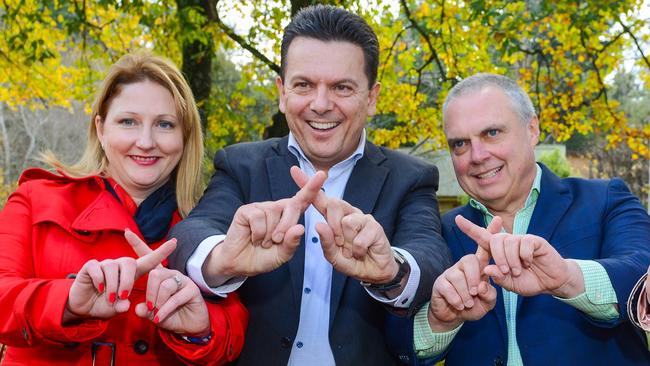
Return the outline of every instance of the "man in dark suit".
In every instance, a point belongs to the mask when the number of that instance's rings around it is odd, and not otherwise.
[[[397,347],[415,347],[418,356],[436,361],[444,358],[449,365],[649,365],[650,356],[627,318],[626,302],[631,289],[650,262],[650,220],[643,206],[620,179],[605,180],[561,179],[544,166],[535,162],[534,149],[539,137],[539,123],[529,97],[513,80],[498,75],[478,74],[461,81],[449,93],[443,107],[444,127],[456,175],[461,186],[472,198],[467,205],[451,211],[443,217],[443,233],[456,263],[436,279],[429,305],[418,312],[411,323],[397,320],[398,325],[415,328],[396,332]]]
[[[216,171],[202,199],[189,216],[175,227],[171,235],[179,239],[179,248],[170,258],[171,266],[187,272],[206,291],[222,295],[237,288],[251,315],[244,348],[239,361],[240,365],[327,365],[395,365],[400,359],[387,352],[383,327],[387,309],[395,313],[408,314],[427,301],[433,281],[450,263],[448,250],[440,234],[440,223],[435,193],[438,181],[436,168],[417,159],[366,142],[365,126],[367,117],[373,115],[380,86],[376,81],[379,49],[376,35],[361,18],[344,10],[326,6],[314,6],[301,11],[286,28],[281,47],[281,74],[276,81],[280,97],[279,106],[286,116],[291,133],[287,137],[231,146],[218,152],[214,161]]]

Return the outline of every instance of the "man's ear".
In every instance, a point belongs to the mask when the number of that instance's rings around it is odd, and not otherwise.
[[[281,77],[277,76],[275,81],[277,89],[278,89],[279,106],[279,110],[283,113],[285,113],[286,105],[286,95],[284,87],[284,83]]]
[[[533,116],[530,121],[528,125],[528,131],[530,135],[531,141],[530,139],[531,144],[533,147],[537,145],[539,143],[540,131],[539,125],[539,121],[537,116]]]
[[[368,100],[368,116],[374,116],[376,112],[376,104],[379,93],[381,88],[381,84],[377,81],[369,91]]]

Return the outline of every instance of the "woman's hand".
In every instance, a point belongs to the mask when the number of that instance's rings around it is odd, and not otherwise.
[[[146,303],[137,304],[135,310],[137,316],[149,319],[159,327],[178,334],[199,337],[209,336],[211,330],[209,316],[207,307],[199,289],[192,280],[178,271],[159,266],[149,272],[146,293]],[[126,231],[125,236],[130,245],[141,258],[148,256],[152,253],[152,249],[132,232]]]
[[[136,305],[135,311],[138,316],[150,319],[159,327],[178,334],[191,336],[202,337],[209,335],[211,330],[208,310],[199,289],[190,278],[175,270],[159,267],[149,272],[146,295],[146,303]]]
[[[69,294],[62,321],[64,324],[75,320],[87,318],[95,318],[106,319],[127,311],[131,305],[128,297],[131,292],[134,282],[140,277],[158,266],[176,248],[176,242],[174,238],[156,249],[137,259],[126,257],[115,259],[108,259],[103,261],[91,260],[85,263],[77,275],[70,289]]]

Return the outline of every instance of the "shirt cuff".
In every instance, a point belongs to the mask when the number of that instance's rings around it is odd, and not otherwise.
[[[456,335],[460,330],[463,324],[463,322],[455,328],[447,332],[439,333],[435,333],[431,330],[428,319],[428,314],[429,302],[427,302],[416,314],[414,318],[414,348],[418,358],[427,358],[441,355],[449,346]]]
[[[420,270],[418,265],[413,256],[407,251],[403,249],[395,247],[392,247],[393,250],[399,252],[406,260],[410,267],[410,273],[405,287],[400,295],[393,299],[389,299],[378,291],[371,290],[366,287],[366,290],[372,298],[384,304],[397,308],[409,308],[412,302],[418,287],[420,279]]]
[[[205,293],[222,297],[226,297],[228,293],[232,292],[239,288],[245,281],[247,277],[227,277],[219,278],[219,287],[210,287],[206,282],[203,276],[202,269],[204,263],[213,249],[225,239],[226,235],[213,235],[203,240],[198,246],[194,252],[189,258],[186,267],[188,275],[197,285]]]
[[[620,314],[616,306],[618,302],[616,294],[609,277],[605,269],[600,263],[590,260],[574,260],[581,270],[584,280],[585,292],[575,297],[567,299],[556,297],[555,298],[585,313],[591,317],[598,320],[607,321],[618,318]]]

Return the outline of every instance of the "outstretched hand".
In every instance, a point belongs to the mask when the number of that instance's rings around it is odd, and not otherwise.
[[[157,266],[149,272],[145,297],[145,301],[136,305],[135,312],[139,317],[150,320],[159,327],[175,333],[186,335],[207,336],[210,332],[210,319],[206,304],[197,285],[189,278],[178,271],[169,269],[162,266]],[[125,236],[127,240],[139,257],[143,257],[152,253],[152,249],[134,233],[127,230]]]
[[[129,296],[136,280],[156,267],[176,249],[176,239],[171,239],[163,244],[158,248],[136,259],[129,257],[99,261],[93,259],[85,263],[77,275],[70,289],[63,317],[63,323],[82,318],[95,318],[106,319],[127,311],[130,307]]]
[[[479,247],[490,253],[495,263],[485,267],[483,273],[491,277],[495,283],[508,290],[523,296],[532,296],[544,293],[565,298],[576,296],[584,291],[584,283],[580,269],[574,261],[564,259],[546,239],[533,235],[515,235],[502,232],[492,233],[486,229],[481,227],[458,215],[455,219],[456,223],[461,230],[477,243]]]
[[[298,224],[299,218],[317,196],[326,178],[326,174],[318,171],[292,198],[276,201],[246,204],[237,210],[223,243],[216,246],[203,269],[207,280],[211,276],[252,276],[270,271],[285,263],[292,257],[300,243],[304,230],[303,225]]]
[[[434,332],[445,332],[453,329],[463,322],[476,320],[480,319],[496,305],[496,290],[489,282],[488,276],[484,274],[484,269],[488,266],[490,259],[490,252],[479,246],[475,254],[470,254],[463,257],[455,264],[440,275],[436,280],[433,287],[428,312],[429,325]],[[501,229],[501,219],[496,217],[486,229],[488,233],[498,233]]]
[[[334,268],[347,275],[362,281],[376,284],[387,283],[395,277],[400,268],[394,258],[391,246],[381,226],[372,215],[364,214],[357,208],[342,200],[326,196],[324,192],[318,191],[312,203],[325,219],[327,223],[320,223],[315,226],[319,235],[324,255]],[[292,167],[291,174],[298,187],[306,187],[310,181],[305,173],[296,167]]]

